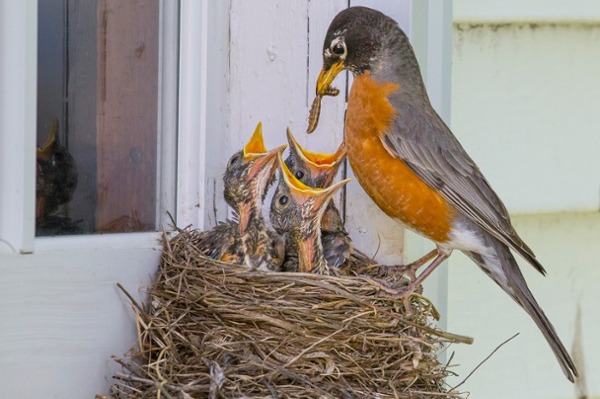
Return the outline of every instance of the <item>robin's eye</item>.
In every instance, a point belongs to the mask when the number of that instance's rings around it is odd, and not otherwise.
[[[301,180],[305,175],[304,171],[300,170],[296,171],[294,175],[295,175],[295,177],[299,180]]]
[[[282,195],[278,200],[279,204],[282,205],[286,205],[288,203],[289,199],[287,195]]]
[[[345,56],[346,52],[346,47],[344,42],[342,41],[337,41],[332,44],[331,48],[331,52],[336,55],[340,57],[341,57]]]

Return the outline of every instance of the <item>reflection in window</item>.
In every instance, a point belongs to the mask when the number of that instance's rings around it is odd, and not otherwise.
[[[37,235],[81,234],[103,232],[155,231],[157,227],[157,159],[159,0],[106,0],[88,1],[66,0],[39,0],[38,5],[38,126],[36,222]]]

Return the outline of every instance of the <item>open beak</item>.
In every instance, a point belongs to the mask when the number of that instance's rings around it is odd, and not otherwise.
[[[335,176],[339,167],[346,156],[346,150],[343,142],[334,153],[321,153],[308,151],[298,143],[292,134],[289,128],[287,130],[287,137],[290,148],[293,148],[309,169],[313,179],[321,181],[319,185],[321,186],[325,186],[329,185]]]
[[[287,138],[291,148],[293,147],[298,153],[303,160],[316,168],[330,168],[341,162],[345,158],[346,152],[344,144],[342,143],[335,153],[324,153],[312,152],[304,148],[296,141],[289,128],[287,130]]]
[[[327,95],[331,95],[331,85],[336,77],[341,71],[345,69],[344,62],[340,60],[331,65],[328,69],[323,68],[320,72],[317,80],[316,91],[316,95],[321,97]]]
[[[352,179],[345,179],[341,181],[324,188],[316,188],[308,186],[294,176],[294,175],[289,169],[283,160],[280,154],[278,157],[279,163],[283,178],[290,191],[299,202],[304,202],[310,198],[315,198],[314,208],[319,208],[326,202],[343,186]]]
[[[264,142],[263,134],[262,129],[262,122],[259,122],[256,127],[254,132],[248,143],[244,146],[243,150],[243,154],[244,158],[248,158],[252,154],[263,154],[267,152]]]
[[[276,160],[277,155],[281,155],[288,145],[282,145],[262,154],[252,153],[248,154],[247,159],[252,159],[253,163],[248,174],[248,178],[252,180],[260,173],[264,170],[268,181],[272,177],[276,169]]]
[[[248,175],[249,179],[253,179],[269,162],[273,166],[275,165],[276,155],[284,151],[287,145],[283,145],[275,148],[269,151],[267,151],[264,141],[262,127],[262,123],[259,121],[252,136],[243,149],[243,156],[246,161],[253,161],[253,165],[252,165]],[[271,167],[271,172],[274,172],[275,168]]]

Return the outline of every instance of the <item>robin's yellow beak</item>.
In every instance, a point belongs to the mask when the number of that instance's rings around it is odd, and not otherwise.
[[[345,65],[343,61],[339,60],[334,63],[327,69],[324,68],[321,70],[317,80],[316,91],[317,96],[331,95],[330,87],[333,82],[335,78],[341,71],[345,69]]]
[[[343,60],[337,61],[327,68],[323,67],[318,76],[316,87],[316,96],[311,107],[309,117],[309,124],[307,129],[307,133],[311,133],[317,128],[321,106],[321,99],[325,96],[336,96],[339,94],[339,90],[331,85],[338,74],[346,68]]]
[[[259,122],[256,127],[254,132],[251,138],[248,142],[243,149],[243,156],[247,159],[253,155],[266,153],[267,151],[264,141],[262,129],[262,124],[263,123]]]

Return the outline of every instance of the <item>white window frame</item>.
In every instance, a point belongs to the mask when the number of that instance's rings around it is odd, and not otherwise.
[[[223,21],[229,21],[230,0],[204,1],[182,1],[181,6],[180,27],[181,37],[180,41],[179,104],[179,125],[177,197],[177,221],[180,226],[192,225],[201,228],[209,228],[225,215],[224,201],[216,199],[222,196],[215,182],[220,180],[223,163],[227,157],[226,152],[227,132],[229,128],[228,82],[229,76],[229,24]]]
[[[207,131],[222,131],[226,126],[226,90],[228,41],[226,27],[211,18],[226,15],[229,9],[229,2],[189,1],[161,1],[159,51],[160,57],[158,131],[157,214],[159,225],[169,229],[168,210],[182,226],[191,224],[202,228],[215,221],[209,218],[211,199],[213,192],[207,183],[217,171],[210,167],[211,162],[219,159],[218,155],[206,150],[207,146],[221,150],[220,135],[208,135]],[[160,233],[141,233],[93,234],[81,236],[35,237],[35,160],[37,65],[37,0],[26,0],[18,2],[6,2],[0,12],[0,25],[3,29],[0,43],[0,171],[0,253],[14,253],[29,254],[42,249],[66,249],[87,244],[91,248],[156,247]],[[209,52],[219,57],[208,57]]]
[[[5,1],[0,10],[0,191],[0,251],[9,252],[32,253],[34,246],[35,219],[34,215],[35,201],[35,156],[36,118],[37,50],[37,0],[25,0],[17,2]]]

